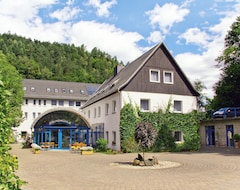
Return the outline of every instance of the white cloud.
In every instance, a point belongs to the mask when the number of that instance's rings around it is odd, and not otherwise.
[[[69,34],[71,37],[71,43],[78,45],[85,44],[88,50],[92,50],[92,48],[96,47],[108,53],[113,56],[117,56],[118,60],[125,62],[131,61],[142,53],[140,49],[136,45],[137,42],[143,38],[141,35],[135,32],[126,32],[120,29],[115,27],[114,25],[110,25],[105,23],[99,23],[92,21],[81,21],[74,24]]]
[[[110,14],[109,10],[113,5],[117,4],[117,1],[116,0],[106,1],[103,3],[101,3],[101,0],[89,0],[88,5],[90,5],[97,9],[97,15],[101,17],[103,16],[104,17],[108,17]]]
[[[213,86],[219,78],[219,69],[215,67],[216,64],[214,60],[216,57],[213,56],[216,55],[213,50],[206,52],[202,54],[195,54],[188,52],[180,54],[178,54],[175,58],[179,65],[191,82],[193,82],[197,80],[197,79],[203,82],[203,84],[208,88],[203,91],[207,96],[212,98],[214,94],[213,93],[212,88]],[[214,53],[214,55],[210,54]]]
[[[56,10],[56,11],[50,14],[50,15],[52,18],[56,18],[60,21],[67,21],[72,19],[77,16],[79,12],[80,12],[82,11],[78,8],[64,7],[64,8],[60,10]]]
[[[161,33],[160,31],[155,31],[151,32],[149,37],[147,39],[148,43],[158,43],[163,42],[165,38]]]
[[[203,31],[202,32],[199,28],[195,27],[196,28],[192,28],[186,29],[188,30],[179,36],[180,39],[184,39],[186,42],[186,44],[193,44],[201,46],[205,46],[204,47],[209,43],[209,41],[211,38],[207,32]]]
[[[232,24],[232,23],[236,21],[236,17],[239,15],[240,3],[235,5],[232,11],[221,13],[223,17],[218,21],[220,22],[206,29],[206,31],[201,31],[197,28],[189,29],[183,34],[179,37],[185,39],[187,43],[193,43],[200,47],[205,46],[205,51],[200,54],[194,54],[190,52],[186,52],[181,54],[176,55],[176,59],[180,66],[192,82],[197,79],[201,80],[207,88],[204,92],[209,97],[214,97],[213,87],[218,80],[219,82],[220,76],[220,70],[216,67],[217,63],[215,59],[221,54],[224,47],[224,39]],[[211,35],[208,34],[210,31]]]
[[[148,17],[149,15],[150,23],[153,27],[153,28],[157,27],[161,30],[163,34],[165,34],[170,30],[173,25],[173,24],[178,23],[183,21],[185,16],[188,15],[189,11],[189,10],[185,8],[172,3],[167,3],[162,6],[162,7],[157,4],[155,5],[154,9],[146,12],[145,13]]]
[[[55,4],[56,0],[33,0],[35,1],[27,0],[16,1],[14,0],[1,0],[0,3],[0,7],[1,7],[0,11],[0,15],[9,17],[13,19],[25,20],[30,20],[37,16],[38,12],[38,9],[41,8],[49,6],[53,4]]]

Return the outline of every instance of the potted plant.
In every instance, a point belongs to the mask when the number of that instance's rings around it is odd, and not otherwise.
[[[238,134],[234,134],[233,136],[235,148],[239,148],[240,139],[240,135]]]
[[[82,156],[83,155],[88,155],[93,154],[93,148],[89,146],[85,146],[87,147],[82,147],[80,148]]]
[[[34,153],[37,154],[39,154],[41,149],[41,147],[35,147],[34,149]]]
[[[32,148],[32,152],[35,154],[39,154],[41,149],[42,148],[38,145],[34,143],[33,142],[31,146]]]

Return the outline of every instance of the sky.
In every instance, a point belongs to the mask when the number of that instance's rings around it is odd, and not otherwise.
[[[207,87],[202,93],[211,99],[214,95],[213,87],[220,78],[221,70],[216,66],[217,62],[215,60],[222,52],[224,48],[224,39],[232,24],[240,14],[240,0],[0,0],[0,33],[7,33],[16,34],[27,38],[36,39],[41,41],[56,42],[70,44],[77,46],[84,44],[87,50],[90,51],[95,47],[111,55],[116,57],[125,64],[134,60],[155,45],[163,42],[185,74],[191,82],[199,80]]]

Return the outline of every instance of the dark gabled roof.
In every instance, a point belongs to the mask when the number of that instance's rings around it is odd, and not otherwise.
[[[87,83],[71,82],[58,81],[44,80],[28,79],[24,79],[23,81],[24,93],[24,98],[52,99],[69,100],[82,100],[87,101],[91,95],[95,92],[100,85],[98,84]]]
[[[159,43],[148,51],[135,60],[124,67],[117,75],[113,76],[107,80],[99,87],[97,92],[84,104],[82,108],[84,108],[96,102],[117,92],[122,90],[137,74],[140,70],[154,54],[161,47],[171,60],[171,61],[176,69],[180,74],[186,84],[192,93],[193,95],[197,96],[199,95],[188,80],[180,68],[163,43]]]

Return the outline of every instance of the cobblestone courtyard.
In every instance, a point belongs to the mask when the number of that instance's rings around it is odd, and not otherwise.
[[[232,149],[220,148],[212,148],[204,149],[199,152],[181,153],[146,153],[144,158],[149,158],[153,156],[157,157],[159,161],[167,161],[179,163],[180,165],[176,167],[160,169],[135,169],[123,167],[117,167],[115,163],[127,163],[132,161],[138,154],[124,154],[110,155],[95,153],[92,155],[85,155],[73,154],[68,151],[43,151],[38,155],[33,154],[29,149],[21,149],[19,145],[13,145],[12,154],[18,156],[19,162],[19,169],[16,174],[22,179],[29,183],[21,188],[24,190],[162,190],[203,190],[207,189],[216,190],[236,190],[240,189],[240,151]]]

